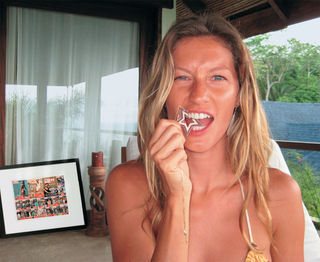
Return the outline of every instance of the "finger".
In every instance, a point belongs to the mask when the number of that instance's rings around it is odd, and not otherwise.
[[[173,133],[169,138],[166,143],[158,143],[153,146],[150,150],[150,153],[153,159],[157,162],[168,157],[174,151],[178,149],[183,149],[184,151],[184,144],[185,138],[179,133]]]
[[[182,133],[178,131],[175,127],[171,126],[170,125],[161,135],[161,136],[149,149],[150,154],[153,155],[162,150],[165,148],[168,143],[170,146],[171,150],[173,150],[179,147],[182,148],[184,147],[185,139]]]
[[[182,149],[177,149],[171,153],[167,158],[161,160],[158,167],[159,167],[163,175],[164,174],[174,174],[176,175],[179,171],[179,173],[182,171],[181,164],[185,161],[187,160],[187,156],[186,152]]]
[[[169,126],[176,127],[176,128],[178,132],[181,131],[181,127],[180,126],[175,120],[161,119],[158,124],[155,130],[149,143],[149,147],[150,147],[158,141],[161,136],[164,132]]]

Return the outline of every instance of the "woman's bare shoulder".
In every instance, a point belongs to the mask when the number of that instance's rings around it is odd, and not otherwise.
[[[271,168],[269,170],[270,179],[269,194],[270,200],[274,200],[278,201],[292,199],[294,196],[295,200],[296,198],[300,198],[301,200],[301,193],[300,188],[298,184],[294,179],[293,177],[277,169]]]
[[[119,179],[130,179],[129,175],[136,178],[139,177],[145,177],[145,170],[143,165],[140,161],[136,160],[132,160],[118,165],[112,169],[108,177],[109,178],[117,177]]]
[[[271,250],[272,257],[274,261],[303,261],[304,222],[304,215],[302,203],[301,192],[298,183],[291,176],[276,169],[269,169],[270,178],[269,199],[269,209],[271,213],[272,219],[273,240],[274,246]]]
[[[153,243],[151,224],[147,218],[148,210],[149,193],[144,168],[140,162],[136,161],[132,161],[120,165],[114,168],[110,173],[107,179],[106,186],[106,212],[112,245],[113,261],[151,261],[145,257],[151,257],[154,248]]]
[[[300,188],[297,182],[289,175],[284,173],[279,170],[275,169],[270,169],[269,172],[270,176],[269,199],[269,206],[273,220],[274,229],[276,230],[281,227],[281,228],[285,228],[287,226],[293,228],[301,226],[303,223],[303,217],[302,198]],[[288,221],[288,216],[290,216],[290,224]]]
[[[106,189],[107,193],[115,192],[118,194],[122,193],[127,194],[133,195],[137,192],[139,196],[145,196],[148,192],[147,180],[145,175],[145,171],[144,167],[142,163],[138,161],[128,161],[128,162],[121,164],[117,166],[109,173],[106,184]]]

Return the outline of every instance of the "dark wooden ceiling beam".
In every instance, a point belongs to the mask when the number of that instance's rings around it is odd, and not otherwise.
[[[268,2],[274,11],[283,22],[287,24],[288,20],[287,16],[286,15],[283,11],[281,7],[280,9],[279,3],[278,5],[275,0],[268,0]]]
[[[261,6],[267,3],[267,0],[247,0],[243,1],[235,0],[231,1],[219,0],[203,0],[206,4],[209,10],[213,12],[218,13],[225,17],[229,17],[243,13],[250,12],[250,10],[255,10]]]
[[[240,32],[244,38],[276,30],[284,29],[286,25],[271,8],[270,8],[248,15],[244,16],[234,20],[230,21]]]
[[[199,5],[206,4],[206,11],[210,11],[215,13],[219,13],[231,21],[239,30],[246,37],[282,29],[290,25],[301,22],[320,17],[320,7],[319,0],[239,0],[177,0],[177,20],[183,16],[192,15],[192,10],[191,3],[201,2]]]
[[[259,34],[265,33],[278,30],[283,29],[290,25],[301,22],[320,17],[320,5],[315,3],[315,1],[292,1],[288,0],[282,2],[283,9],[285,9],[286,22],[280,18],[278,14],[270,6],[270,8],[240,17],[231,20],[231,23],[235,25],[245,38]]]
[[[146,7],[167,8],[173,8],[173,0],[42,0],[43,4],[48,3],[54,2],[58,4],[60,3],[73,4],[79,4],[84,5],[82,4],[95,5],[107,5],[109,4],[121,6],[142,7]],[[12,4],[16,2],[21,2],[27,4],[33,4],[31,3],[35,0],[0,0],[0,2],[3,2],[8,4]]]
[[[165,8],[173,8],[173,0],[132,0],[93,0],[89,1],[85,0],[85,1],[90,2],[95,2],[93,1],[100,2],[109,2],[117,4],[135,5],[142,6],[151,6]],[[64,1],[66,0],[62,0]]]
[[[199,13],[204,12],[202,11],[206,10],[207,6],[202,0],[182,0],[182,1],[192,12],[196,14]]]
[[[289,24],[292,24],[301,22],[320,17],[320,5],[318,0],[311,1],[295,1],[287,0],[283,2],[283,5],[286,6],[287,11],[286,11],[289,22]]]

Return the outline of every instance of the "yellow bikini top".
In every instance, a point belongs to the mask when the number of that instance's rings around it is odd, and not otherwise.
[[[263,253],[258,252],[254,250],[250,250],[247,255],[245,262],[268,262],[267,258],[265,257]],[[250,218],[249,217],[249,213],[247,209],[245,211],[245,215],[247,224],[250,241],[254,246],[255,244],[251,228]],[[245,196],[243,187],[242,183],[240,179],[238,179],[239,181],[241,192],[243,200],[245,199]]]
[[[269,261],[265,258],[264,254],[258,253],[256,251],[250,250],[246,257],[245,262],[267,262]]]

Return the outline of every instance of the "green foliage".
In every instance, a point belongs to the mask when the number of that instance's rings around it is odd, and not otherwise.
[[[246,42],[249,49],[252,55],[255,67],[258,82],[262,99],[267,100],[287,102],[320,102],[320,46],[300,42],[295,39],[288,40],[288,45],[274,45],[266,43],[269,37],[267,34],[250,38]]]
[[[295,39],[288,40],[288,45],[283,45],[277,46],[267,43],[269,36],[266,34],[247,39],[246,43],[252,55],[261,96],[262,100],[268,100],[285,102],[314,103],[320,102],[320,46],[300,42]],[[302,154],[291,149],[287,155],[286,161],[293,176],[300,186],[304,203],[306,206],[311,216],[320,218],[320,173],[312,168],[304,159]]]
[[[320,218],[320,174],[317,174],[315,170],[303,159],[303,155],[294,150],[290,150],[290,154],[288,152],[286,161],[290,169],[291,174],[300,186],[304,203],[309,212],[310,215],[314,217]]]

